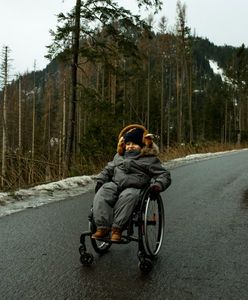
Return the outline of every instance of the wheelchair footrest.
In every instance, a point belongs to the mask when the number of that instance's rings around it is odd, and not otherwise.
[[[116,244],[127,244],[131,242],[131,241],[135,241],[137,242],[139,241],[138,237],[126,235],[122,235],[122,237],[120,241],[113,241],[109,238],[111,237],[97,238],[96,240],[107,243]]]
[[[93,239],[99,241],[107,243],[112,243],[111,239],[110,238],[110,237],[97,238],[93,237],[92,236]]]
[[[125,236],[127,235],[122,235],[122,240],[123,242],[121,243],[128,243],[132,241],[134,241],[138,242],[139,241],[138,237],[129,235]]]

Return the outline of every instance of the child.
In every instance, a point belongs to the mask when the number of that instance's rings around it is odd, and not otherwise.
[[[113,161],[109,162],[107,165],[97,177],[96,192],[93,203],[93,215],[98,230],[92,236],[92,238],[100,238],[107,237],[112,229],[111,242],[120,241],[123,226],[126,224],[132,213],[140,195],[140,190],[150,183],[151,191],[155,194],[163,191],[168,188],[171,182],[170,174],[162,165],[158,157],[159,151],[157,146],[152,139],[152,135],[147,132],[146,128],[141,125],[135,124],[126,127],[122,130],[119,136],[119,140],[117,149],[117,153],[114,157]]]

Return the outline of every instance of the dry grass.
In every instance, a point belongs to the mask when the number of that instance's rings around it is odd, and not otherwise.
[[[43,167],[41,167],[41,164],[37,162],[33,167],[35,167],[33,173],[33,180],[30,180],[31,168],[30,162],[28,161],[23,162],[21,168],[21,174],[18,174],[18,170],[16,168],[16,164],[12,163],[9,158],[8,175],[5,181],[6,186],[0,187],[0,191],[13,191],[19,188],[25,188],[44,183],[52,181],[60,180],[61,178],[57,171],[58,167],[47,162],[43,161]],[[204,143],[204,144],[187,145],[175,146],[165,151],[160,154],[160,158],[163,162],[172,160],[176,158],[184,157],[191,154],[204,153],[211,153],[230,150],[246,148],[248,147],[248,144],[243,144],[241,145],[231,144]],[[112,158],[104,156],[104,157],[96,159],[88,159],[83,162],[79,162],[75,165],[74,170],[70,176],[98,174],[108,162]],[[4,201],[0,200],[0,206],[5,205]],[[47,170],[49,166],[49,176],[47,176]]]
[[[204,143],[206,144],[185,145],[183,145],[172,147],[168,150],[165,151],[160,154],[160,157],[162,161],[167,161],[178,158],[183,157],[184,157],[191,154],[206,153],[212,153],[231,150],[247,148],[248,146],[247,144],[238,145],[236,144],[230,144],[210,143]]]

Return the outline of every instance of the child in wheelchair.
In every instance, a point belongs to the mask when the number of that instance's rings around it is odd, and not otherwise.
[[[150,184],[151,193],[155,195],[167,189],[171,183],[170,172],[164,168],[158,157],[159,152],[158,147],[153,140],[153,135],[148,133],[147,129],[143,126],[138,124],[134,124],[126,127],[120,132],[116,155],[114,156],[113,161],[109,162],[97,177],[97,182],[95,190],[95,195],[93,203],[93,216],[97,229],[91,238],[98,239],[109,237],[111,232],[111,242],[120,242],[123,228],[129,219],[139,198],[141,189]]]

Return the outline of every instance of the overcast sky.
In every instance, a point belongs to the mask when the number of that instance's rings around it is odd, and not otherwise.
[[[60,12],[69,12],[77,0],[0,0],[0,9],[1,13],[0,22],[0,47],[9,46],[11,50],[10,57],[12,60],[12,73],[22,73],[28,70],[32,72],[35,60],[37,70],[43,69],[49,62],[43,57],[47,52],[46,46],[51,43],[50,29],[55,29],[57,22],[56,14]],[[187,8],[186,14],[187,18],[187,24],[196,35],[207,38],[216,45],[230,45],[238,47],[243,43],[248,47],[248,16],[248,0],[181,0],[181,2],[186,4]],[[164,0],[164,6],[161,14],[168,18],[169,27],[175,26],[176,6],[176,0]],[[126,8],[131,10],[135,9],[134,0],[117,0]]]

